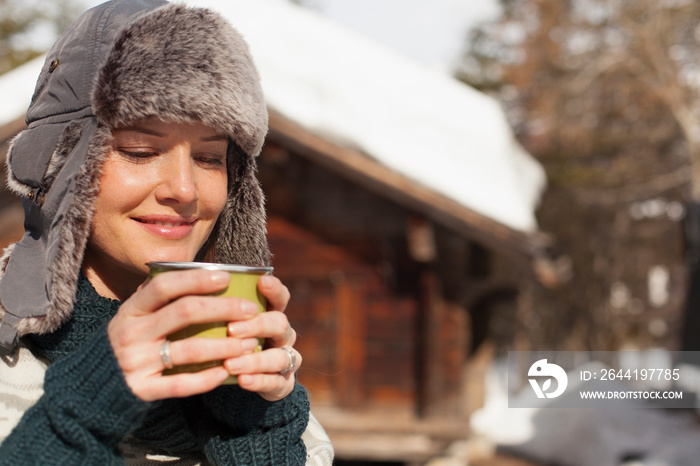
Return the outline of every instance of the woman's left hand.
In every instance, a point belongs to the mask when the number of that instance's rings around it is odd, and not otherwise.
[[[229,336],[241,338],[257,337],[266,339],[265,349],[226,360],[223,365],[231,374],[238,376],[238,383],[241,388],[255,392],[268,401],[277,401],[287,396],[293,390],[295,383],[295,374],[302,362],[302,358],[299,352],[292,348],[296,340],[296,332],[292,329],[284,312],[290,298],[289,290],[275,276],[265,275],[258,281],[258,290],[268,299],[268,310],[248,320],[230,322],[228,328]]]

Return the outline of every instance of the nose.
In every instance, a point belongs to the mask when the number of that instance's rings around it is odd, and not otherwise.
[[[190,149],[187,144],[180,144],[171,148],[167,157],[162,157],[160,167],[160,182],[156,189],[156,198],[164,203],[187,204],[195,202],[199,199],[199,193],[197,187],[193,162]]]

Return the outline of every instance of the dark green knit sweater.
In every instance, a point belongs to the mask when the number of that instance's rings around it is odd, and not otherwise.
[[[73,315],[61,328],[52,334],[25,338],[27,343],[51,362],[45,377],[44,394],[34,407],[26,412],[18,425],[0,447],[0,465],[108,465],[125,463],[118,446],[130,435],[155,450],[175,455],[190,454],[204,455],[214,465],[297,465],[306,463],[306,452],[301,436],[308,422],[309,404],[305,389],[299,383],[289,396],[277,402],[267,402],[257,395],[234,386],[223,386],[209,393],[184,399],[175,399],[152,403],[143,402],[130,391],[119,368],[108,339],[106,325],[122,303],[99,296],[86,278],[81,275]]]

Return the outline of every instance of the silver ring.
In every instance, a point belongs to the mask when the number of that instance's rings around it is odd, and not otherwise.
[[[290,348],[286,347],[280,347],[280,349],[286,351],[289,357],[289,366],[280,372],[281,375],[285,375],[290,373],[295,369],[296,365],[296,355]]]
[[[160,349],[160,356],[163,363],[166,369],[171,369],[174,367],[171,359],[170,340],[166,340],[162,345]]]

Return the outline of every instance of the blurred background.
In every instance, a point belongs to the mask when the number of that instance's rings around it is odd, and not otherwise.
[[[270,112],[270,132],[260,160],[259,175],[268,199],[269,233],[277,275],[289,286],[293,296],[289,311],[305,361],[298,378],[312,394],[312,408],[334,441],[338,464],[437,465],[698,465],[700,436],[693,412],[653,410],[583,413],[578,410],[508,410],[502,364],[509,350],[606,351],[630,350],[697,351],[700,347],[700,52],[700,3],[693,0],[224,0],[186,2],[219,8],[246,37],[260,70]],[[0,0],[0,141],[5,152],[12,137],[25,126],[21,109],[26,109],[45,52],[57,35],[85,9],[101,2],[82,0]],[[0,241],[4,247],[22,236],[22,210],[14,194],[0,193]]]

